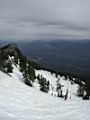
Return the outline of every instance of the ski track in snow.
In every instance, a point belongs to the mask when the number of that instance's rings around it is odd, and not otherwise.
[[[90,101],[84,101],[74,95],[73,95],[72,99],[67,99],[65,102],[63,99],[52,96],[51,96],[48,94],[43,93],[38,90],[37,89],[26,86],[23,82],[21,82],[20,78],[23,79],[22,76],[22,74],[17,70],[19,69],[15,69],[14,73],[13,73],[12,77],[11,77],[0,71],[0,120],[90,120]]]

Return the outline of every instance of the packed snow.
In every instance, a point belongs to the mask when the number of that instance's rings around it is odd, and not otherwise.
[[[64,81],[64,78],[61,78],[61,83],[65,86],[64,89],[66,90],[68,86],[69,92],[69,94],[73,96],[71,97],[73,98],[65,100],[39,91],[38,89],[39,87],[38,81],[35,82],[34,87],[30,87],[24,84],[23,79],[23,77],[18,68],[14,66],[14,69],[12,74],[8,75],[0,71],[0,120],[90,120],[90,101],[85,101],[77,97],[75,93],[77,88],[76,84],[71,86],[71,85],[69,81]],[[36,74],[41,74],[48,79],[54,88],[55,90],[56,84],[56,79],[55,75],[51,75],[49,72],[41,70],[42,71],[36,71]],[[51,89],[50,92],[52,92],[52,89],[50,88]]]

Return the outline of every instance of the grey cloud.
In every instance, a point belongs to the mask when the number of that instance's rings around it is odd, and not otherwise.
[[[0,39],[6,39],[21,40],[25,39],[29,40],[40,39],[52,39],[56,38],[61,39],[61,38],[70,39],[90,39],[90,0],[4,0],[0,0]]]

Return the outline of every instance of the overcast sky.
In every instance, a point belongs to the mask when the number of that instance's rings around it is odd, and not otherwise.
[[[0,0],[0,39],[4,39],[21,40],[26,40],[45,39],[90,39],[90,0]]]

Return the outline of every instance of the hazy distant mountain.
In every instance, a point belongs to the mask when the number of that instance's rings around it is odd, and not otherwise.
[[[40,64],[44,67],[51,69],[56,70],[61,72],[72,73],[76,75],[82,75],[80,76],[90,77],[90,46],[90,41],[85,40],[79,41],[48,41],[41,41],[37,40],[39,41],[27,42],[17,42],[18,46],[20,47],[24,54],[25,55],[29,58]]]
[[[90,41],[86,41],[82,40],[84,41],[48,41],[35,41],[26,43],[20,42],[17,43],[18,45],[26,56],[31,59],[40,64],[44,67],[55,70],[62,72],[71,73],[78,75],[80,75],[90,77],[89,72],[90,74]]]

